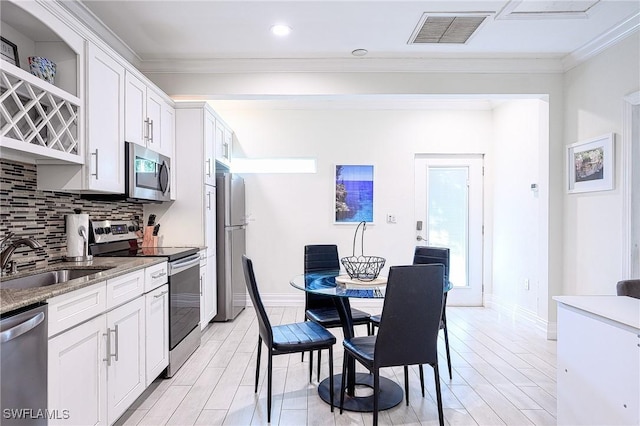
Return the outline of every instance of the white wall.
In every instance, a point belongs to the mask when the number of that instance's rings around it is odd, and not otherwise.
[[[564,143],[569,144],[613,132],[617,133],[615,189],[610,191],[564,195],[564,249],[563,294],[615,294],[615,284],[622,276],[622,231],[622,206],[620,141],[621,143],[623,97],[638,90],[640,86],[640,33],[636,33],[625,40],[565,74],[565,89],[566,93]]]
[[[334,193],[334,164],[373,164],[375,168],[374,226],[368,226],[365,236],[365,254],[384,256],[388,265],[410,264],[415,246],[414,189],[414,154],[419,153],[485,153],[490,144],[493,130],[491,110],[465,111],[382,110],[287,110],[242,108],[238,109],[224,109],[224,103],[214,102],[216,110],[234,130],[244,155],[250,158],[271,157],[316,157],[317,174],[266,174],[246,175],[247,209],[251,221],[247,234],[247,250],[259,274],[262,292],[274,298],[277,293],[289,299],[303,296],[288,284],[290,277],[302,272],[304,244],[337,243],[341,257],[351,254],[354,225],[333,225]],[[386,224],[385,214],[395,214],[397,224]]]
[[[503,104],[494,110],[494,147],[490,166],[492,181],[492,221],[491,225],[492,253],[490,298],[492,303],[514,307],[530,316],[545,318],[547,310],[546,298],[548,282],[545,274],[546,266],[544,256],[546,249],[541,242],[544,234],[541,230],[546,212],[545,196],[546,192],[545,175],[540,163],[542,149],[548,144],[548,129],[544,128],[546,107],[546,102],[539,100],[519,100]],[[538,185],[538,189],[532,191],[531,184]],[[525,279],[530,284],[525,289]]]

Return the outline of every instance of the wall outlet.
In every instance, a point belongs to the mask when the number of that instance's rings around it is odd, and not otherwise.
[[[524,282],[524,289],[526,290],[530,290],[530,283],[529,279],[525,279]]]
[[[387,223],[396,223],[396,216],[392,214],[387,214],[386,221],[387,219]]]

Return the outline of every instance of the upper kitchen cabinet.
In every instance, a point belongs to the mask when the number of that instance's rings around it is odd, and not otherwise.
[[[87,128],[87,137],[88,163],[85,168],[86,175],[86,189],[91,190],[118,193],[124,192],[124,121],[123,106],[125,94],[125,69],[115,58],[91,43],[88,45],[87,102],[88,111]]]
[[[83,112],[84,38],[64,23],[65,16],[54,12],[49,2],[16,2],[3,0],[0,4],[2,47],[2,60],[0,70],[1,101],[3,112],[0,123],[2,156],[28,162],[60,162],[82,164],[85,159],[83,148]],[[29,57],[44,57],[56,64],[56,72],[52,83],[29,73]]]
[[[174,132],[174,108],[154,90],[128,70],[126,74],[125,99],[125,140],[143,146],[172,158]]]
[[[215,160],[227,168],[229,168],[231,164],[232,152],[232,141],[233,131],[218,117],[216,117],[215,138]]]

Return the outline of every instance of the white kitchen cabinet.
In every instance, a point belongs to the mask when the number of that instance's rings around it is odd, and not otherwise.
[[[640,300],[621,296],[555,296],[558,303],[557,388],[557,425],[640,425]]]
[[[215,160],[216,138],[216,120],[212,113],[209,109],[205,108],[203,111],[204,129],[203,139],[204,157],[204,178],[203,183],[207,185],[215,185]]]
[[[145,389],[168,365],[169,333],[168,317],[169,313],[168,289],[165,262],[49,299],[53,314],[48,320],[51,330],[48,347],[48,408],[62,414],[50,424],[81,425],[109,425],[114,423]],[[149,292],[142,294],[142,288],[150,288]],[[70,415],[65,419],[64,410]]]
[[[87,142],[87,189],[92,190],[119,193],[124,192],[124,135],[123,118],[124,84],[125,74],[124,67],[114,58],[93,44],[88,42],[87,59]]]
[[[200,291],[201,309],[200,322],[201,330],[205,329],[209,323],[217,313],[217,292],[215,274],[215,257],[208,258],[206,255],[206,250],[201,251],[200,272]]]
[[[62,424],[67,425],[107,425],[107,368],[104,359],[106,354],[105,350],[106,326],[104,315],[101,315],[49,340],[48,349],[48,410],[59,410],[59,415],[49,421],[50,425]],[[64,419],[66,411],[68,418]]]
[[[220,118],[216,118],[215,143],[215,160],[227,167],[230,167],[232,155],[232,138],[233,132]]]
[[[108,403],[107,410],[107,416],[109,424],[114,423],[124,412],[142,393],[146,387],[145,378],[145,305],[143,297],[139,297],[111,311],[106,314],[107,326],[107,398]]]
[[[169,302],[168,285],[165,284],[145,294],[145,355],[146,359],[145,376],[145,386],[149,386],[164,370],[168,366],[169,358]]]
[[[19,161],[38,162],[44,159],[66,163],[84,164],[84,130],[83,119],[84,115],[83,94],[85,41],[81,35],[70,29],[65,21],[37,2],[0,1],[1,32],[3,37],[16,43],[20,67],[3,59],[0,66],[2,124],[1,153]],[[28,56],[42,56],[56,62],[57,74],[52,84],[29,73]]]
[[[125,105],[125,140],[143,146],[172,158],[173,145],[172,124],[173,108],[152,88],[128,70],[126,74]],[[164,123],[165,118],[168,122]]]

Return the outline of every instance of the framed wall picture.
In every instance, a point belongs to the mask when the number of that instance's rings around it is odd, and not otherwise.
[[[334,196],[335,209],[334,216],[334,223],[358,223],[364,221],[368,223],[373,223],[374,197],[374,165],[335,165]]]
[[[599,137],[571,144],[567,148],[568,192],[574,193],[609,190],[614,189],[614,143],[615,135],[611,133]]]
[[[2,60],[4,60],[18,67],[20,66],[19,61],[18,50],[16,45],[3,37],[0,37],[1,41],[1,46],[0,51]]]

